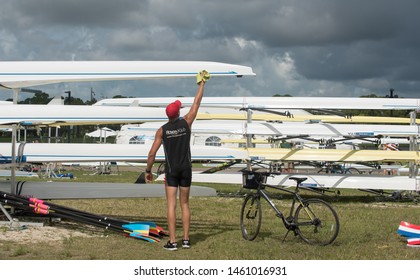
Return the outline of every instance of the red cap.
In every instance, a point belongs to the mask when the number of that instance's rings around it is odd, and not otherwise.
[[[175,101],[166,106],[166,113],[168,117],[169,118],[171,119],[177,117],[178,114],[181,106],[183,104],[178,100]]]

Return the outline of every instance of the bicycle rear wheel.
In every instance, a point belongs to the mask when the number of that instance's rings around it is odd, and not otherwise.
[[[295,213],[296,232],[306,243],[324,246],[332,243],[336,238],[339,232],[339,220],[336,212],[330,204],[320,199],[312,198],[314,199],[308,199],[304,201],[304,206],[299,205]]]
[[[254,240],[258,234],[261,226],[262,214],[260,202],[260,196],[256,194],[248,194],[245,199],[243,203],[241,211],[240,224],[243,238],[250,241]]]

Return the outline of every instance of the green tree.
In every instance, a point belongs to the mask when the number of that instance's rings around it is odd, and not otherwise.
[[[47,93],[43,92],[36,92],[33,97],[29,98],[27,98],[23,101],[17,103],[21,104],[47,104],[52,100]]]
[[[272,96],[275,97],[293,97],[289,94],[280,95],[282,94],[280,94],[276,94]]]
[[[116,95],[112,97],[113,99],[116,98],[128,98],[126,96],[120,95]]]
[[[65,104],[68,105],[86,105],[84,101],[82,99],[78,98],[70,97],[71,98],[67,98],[69,97],[65,98]]]

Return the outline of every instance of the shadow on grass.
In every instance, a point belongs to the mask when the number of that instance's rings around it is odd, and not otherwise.
[[[196,242],[200,242],[204,241],[210,237],[217,235],[223,234],[230,231],[240,230],[239,221],[238,224],[220,223],[215,224],[214,221],[198,221],[192,220],[190,226],[190,238]],[[146,216],[141,219],[137,216],[111,216],[114,218],[123,220],[128,222],[143,222],[141,221],[155,222],[159,226],[166,230],[168,227],[166,217],[160,217]],[[178,233],[182,232],[182,225],[181,220],[177,220],[177,231]]]

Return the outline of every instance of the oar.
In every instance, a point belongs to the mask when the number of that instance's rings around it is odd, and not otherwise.
[[[120,225],[128,223],[132,224],[141,223],[139,222],[130,222],[116,219],[111,217],[98,215],[72,208],[71,208],[56,204],[32,197],[28,198],[23,196],[15,195],[9,193],[1,192],[0,190],[0,195],[1,195],[6,198],[15,199],[17,199],[21,201],[28,201],[34,203],[40,203],[52,207],[56,210],[62,210],[66,211],[67,210],[80,215],[89,217],[106,221],[114,222],[120,224]]]
[[[420,238],[420,226],[415,224],[413,224],[403,221],[401,221],[397,231],[397,233],[403,236],[407,237],[416,238]]]
[[[32,203],[36,205],[46,205],[50,209],[56,212],[62,212],[67,213],[76,214],[80,216],[89,218],[97,220],[104,223],[111,224],[117,224],[117,226],[121,227],[126,224],[129,223],[129,229],[133,231],[138,231],[144,233],[145,229],[145,225],[149,226],[148,228],[152,227],[152,233],[157,236],[160,236],[158,231],[157,234],[155,228],[158,226],[153,222],[149,222],[145,223],[141,222],[129,222],[124,221],[113,218],[98,215],[59,205],[48,202],[35,198],[29,198],[17,195],[15,195],[3,192],[0,191],[0,195],[5,198],[15,199],[19,201],[28,203]]]
[[[400,226],[403,226],[418,230],[420,231],[420,225],[415,224],[404,221],[401,221],[400,224]]]
[[[407,245],[409,246],[416,247],[420,247],[420,238],[408,238],[407,241]]]
[[[130,230],[134,232],[138,232],[138,225],[147,226],[148,228],[148,235],[157,238],[161,238],[162,236],[163,235],[159,233],[161,232],[159,231],[155,228],[153,228],[147,224],[141,222],[137,224],[123,224],[122,227],[126,229]]]
[[[161,227],[156,225],[156,223],[147,221],[140,221],[142,222],[137,222],[135,223],[147,224],[149,225],[151,229],[153,229],[157,231],[159,235],[163,235],[168,236],[170,235]]]
[[[26,203],[32,203],[35,205],[39,205],[41,206],[46,205],[44,209],[51,209],[57,212],[63,212],[69,214],[76,214],[80,216],[90,218],[106,224],[110,224],[112,225],[117,224],[117,226],[121,227],[127,223],[126,221],[119,220],[112,218],[101,216],[90,213],[67,207],[51,203],[48,203],[42,200],[35,198],[29,198],[17,195],[13,195],[5,192],[0,192],[1,196],[6,198],[13,199]],[[148,225],[148,228],[152,227],[151,233],[155,235],[160,237],[159,232],[156,232],[156,224],[153,222],[149,222],[145,223],[141,222],[133,222],[125,227],[133,231],[137,231],[145,234],[145,225]]]
[[[131,231],[113,224],[101,222],[97,220],[73,214],[65,214],[61,212],[55,212],[50,209],[50,214],[57,217],[71,219],[79,222],[88,224],[119,232],[134,238],[145,240],[149,242],[158,242],[161,240],[150,237],[148,234],[149,229],[147,225],[145,225],[140,229],[138,226],[137,231]]]
[[[55,207],[55,205],[47,204],[52,211],[60,213],[68,214],[72,216],[76,216],[80,219],[84,219],[95,222],[101,225],[105,225],[109,227],[113,227],[122,230],[128,230],[146,235],[149,235],[149,231],[150,227],[148,224],[140,223],[136,223],[130,224],[129,223],[130,227],[126,227],[125,221],[121,221],[116,219],[109,219],[102,216],[91,214],[89,213],[81,214],[77,211],[73,212],[71,208],[67,208]]]
[[[148,225],[143,225],[143,229],[137,228],[139,231],[133,232],[115,225],[103,223],[93,219],[73,214],[56,212],[50,209],[46,210],[38,207],[33,204],[32,206],[19,201],[1,198],[0,201],[8,205],[13,206],[20,209],[33,211],[34,213],[51,216],[68,219],[87,224],[100,227],[118,232],[123,233],[127,236],[135,238],[144,240],[150,242],[159,242],[160,240],[147,234],[148,230]]]
[[[112,229],[117,231],[121,231],[128,234],[132,237],[145,239],[146,237],[149,242],[152,240],[155,242],[160,241],[160,240],[149,235],[149,230],[150,226],[145,224],[132,224],[129,229],[116,224],[110,223],[104,221],[99,218],[93,218],[93,213],[90,217],[79,215],[78,211],[71,211],[74,210],[70,208],[66,208],[66,210],[60,209],[55,209],[54,205],[44,205],[42,200],[24,198],[19,196],[2,193],[2,200],[8,197],[8,204],[13,204],[12,206],[29,209],[36,213],[41,214],[50,214],[54,216],[58,216],[63,218],[67,218],[101,227],[105,227],[105,229]],[[16,201],[20,203],[14,203],[10,201]],[[34,203],[32,204],[26,204],[28,203]]]

